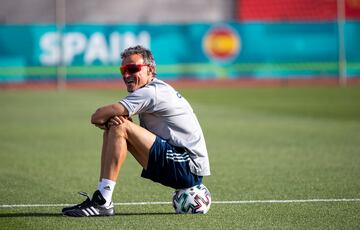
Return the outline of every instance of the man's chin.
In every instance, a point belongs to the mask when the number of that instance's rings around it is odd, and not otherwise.
[[[131,93],[135,91],[136,90],[132,87],[127,87],[127,92]]]

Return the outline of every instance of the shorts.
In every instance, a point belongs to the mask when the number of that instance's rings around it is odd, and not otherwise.
[[[148,164],[147,169],[142,171],[141,177],[149,179],[166,186],[171,187],[175,189],[179,189],[188,188],[202,183],[202,176],[198,176],[194,174],[190,171],[189,163],[191,159],[186,149],[185,148],[177,147],[173,146],[166,141],[160,138],[161,137],[157,137],[153,145],[150,150]]]

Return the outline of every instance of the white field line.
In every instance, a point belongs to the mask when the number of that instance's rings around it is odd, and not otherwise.
[[[273,203],[303,203],[326,202],[360,202],[360,198],[355,198],[353,199],[315,199],[293,200],[250,200],[228,201],[212,201],[212,204],[250,204]],[[44,207],[56,207],[71,206],[75,204],[1,204],[0,208],[21,208]],[[170,202],[125,202],[123,203],[114,203],[114,205],[119,206],[126,206],[147,205],[168,205],[172,203]]]

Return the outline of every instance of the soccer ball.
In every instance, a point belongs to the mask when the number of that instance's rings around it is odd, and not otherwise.
[[[174,208],[176,213],[180,214],[193,213],[193,214],[200,213],[204,214],[208,212],[210,208],[211,204],[211,196],[209,191],[206,187],[205,185],[201,184],[202,185],[198,185],[185,189],[181,189],[177,190],[173,193],[172,202]]]

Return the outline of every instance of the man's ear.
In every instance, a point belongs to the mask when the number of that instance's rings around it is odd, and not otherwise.
[[[148,75],[150,73],[154,73],[154,68],[155,67],[149,66],[148,71]]]

